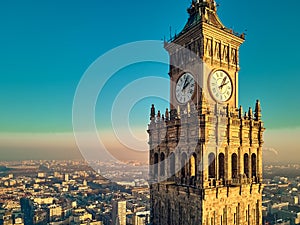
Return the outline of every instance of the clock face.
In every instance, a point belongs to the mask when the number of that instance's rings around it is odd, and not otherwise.
[[[179,103],[184,104],[191,100],[192,97],[195,90],[195,81],[193,75],[189,73],[185,73],[179,78],[176,84],[176,98]]]
[[[223,71],[219,70],[217,71],[216,71],[210,76],[209,85],[210,91],[214,99],[219,102],[224,102],[228,101],[231,97],[233,92],[233,87],[232,82],[228,74]]]

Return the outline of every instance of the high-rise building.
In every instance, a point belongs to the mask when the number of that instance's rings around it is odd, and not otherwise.
[[[67,182],[69,181],[69,174],[64,174],[64,181]]]
[[[34,214],[34,204],[32,200],[28,198],[21,198],[20,201],[21,206],[21,210],[24,215],[24,224],[27,225],[33,225],[34,221],[33,222]]]
[[[156,225],[258,225],[262,225],[262,154],[264,125],[261,119],[261,110],[260,101],[256,102],[255,111],[250,108],[244,113],[242,107],[238,105],[239,48],[244,41],[245,35],[236,33],[223,25],[217,14],[217,3],[213,0],[194,0],[188,10],[189,16],[188,22],[182,31],[171,40],[165,43],[165,48],[170,54],[170,112],[167,108],[164,116],[160,111],[156,112],[154,104],[151,109],[151,121],[148,128],[150,149],[151,203],[151,224]],[[260,81],[253,81],[252,85]]]
[[[112,225],[126,225],[126,201],[121,201],[115,200],[114,202],[113,200],[112,217]]]

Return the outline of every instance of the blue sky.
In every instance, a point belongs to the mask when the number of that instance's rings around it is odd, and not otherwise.
[[[69,0],[60,1],[56,0],[31,1],[17,0],[0,2],[0,106],[0,133],[22,134],[60,133],[72,131],[72,106],[75,90],[83,74],[93,61],[106,52],[120,45],[135,41],[146,40],[159,40],[170,36],[170,25],[173,33],[181,31],[187,19],[186,8],[191,4],[188,0],[119,1],[111,1],[91,0],[87,1]],[[292,130],[300,127],[299,110],[299,89],[300,79],[299,58],[300,46],[297,42],[300,34],[297,14],[300,2],[296,0],[285,2],[280,1],[236,0],[219,0],[218,14],[224,24],[238,32],[247,32],[246,41],[240,50],[240,103],[246,108],[254,105],[256,99],[261,99],[265,124],[271,130]],[[167,78],[168,66],[158,64],[143,64],[125,68],[114,76],[103,91],[104,99],[97,107],[97,119],[101,130],[108,126],[108,116],[112,101],[120,89],[133,80],[144,76],[155,75]],[[146,129],[149,116],[149,108],[154,99],[145,99],[132,112],[132,123]]]

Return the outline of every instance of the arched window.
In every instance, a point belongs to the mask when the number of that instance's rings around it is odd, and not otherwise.
[[[190,169],[189,167],[190,171],[190,177],[195,177],[196,175],[196,154],[193,154],[190,159]]]
[[[238,165],[237,154],[233,153],[235,154],[232,154],[232,178],[237,178],[238,176]]]
[[[155,153],[154,156],[154,166],[153,164],[154,168],[154,177],[157,178],[158,176],[158,160],[159,156],[158,158],[158,153]]]
[[[225,157],[223,153],[220,153],[219,156],[219,179],[224,179],[225,177]]]
[[[252,174],[252,178],[255,177],[257,177],[257,159],[256,154],[252,154],[251,159]]]
[[[161,177],[165,176],[165,154],[163,153],[161,153],[160,162],[160,176],[163,176]]]
[[[182,153],[181,158],[181,177],[184,178],[185,178],[187,174],[186,171],[187,159],[187,155],[186,153]]]
[[[245,154],[244,155],[244,173],[247,177],[248,179],[249,177],[249,157],[247,153]]]
[[[173,153],[171,153],[169,157],[169,162],[170,160],[169,165],[169,175],[170,177],[175,176],[175,154]]]
[[[208,157],[209,169],[208,167],[209,171],[209,178],[216,178],[215,167],[216,169],[215,160],[215,155],[214,153],[210,153]]]

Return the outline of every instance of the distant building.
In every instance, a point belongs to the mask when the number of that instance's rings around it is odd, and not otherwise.
[[[74,219],[74,223],[77,224],[87,224],[93,220],[92,216],[93,215],[89,213],[85,210],[87,209],[75,209],[73,212]]]
[[[288,210],[289,204],[288,202],[282,202],[280,203],[276,203],[272,205],[271,206],[269,210],[270,215],[271,214],[274,214],[281,210]]]
[[[71,204],[72,208],[76,208],[77,206],[77,202],[75,201],[74,200]]]
[[[62,218],[62,207],[58,205],[52,205],[48,207],[48,222],[51,222]]]
[[[12,213],[13,223],[16,225],[24,225],[24,215],[21,211],[17,210],[18,211],[13,211]]]
[[[34,203],[36,203],[40,205],[45,204],[45,205],[49,205],[53,204],[54,200],[52,197],[47,197],[49,198],[34,198]]]
[[[12,214],[9,212],[7,212],[3,217],[3,225],[13,225],[13,221]]]
[[[289,206],[286,210],[285,208],[280,210],[276,213],[277,217],[278,218],[282,219],[284,221],[290,221],[290,224],[292,225],[296,225],[300,224],[300,207],[296,206]]]
[[[46,176],[47,175],[43,172],[39,172],[37,177],[40,178],[45,178]]]
[[[43,225],[47,224],[47,212],[45,210],[39,209],[34,211],[33,222],[34,225]]]
[[[277,221],[276,222],[274,225],[291,225],[290,221],[283,221],[282,219]]]
[[[24,215],[24,224],[27,225],[31,225],[33,224],[34,212],[34,208],[33,201],[29,200],[31,199],[26,198],[22,198],[20,201],[21,206],[21,210]]]
[[[113,202],[112,215],[112,224],[110,225],[126,225],[126,201],[115,201]]]
[[[47,214],[46,210],[40,209],[35,209],[35,204],[34,200],[27,198],[23,198],[20,200],[21,206],[21,210],[24,215],[24,225],[43,225],[47,224]]]
[[[54,177],[57,178],[61,178],[62,177],[60,173],[58,172],[54,172]]]
[[[138,212],[134,214],[134,216],[133,225],[145,225],[149,224],[150,220],[150,211],[145,211],[143,212]]]
[[[69,176],[70,175],[66,174],[64,176],[64,181],[68,182],[69,180]]]

